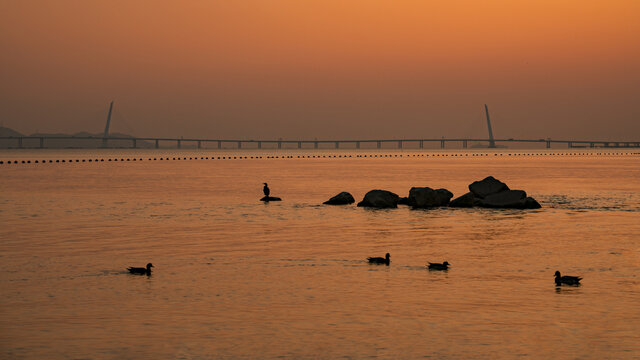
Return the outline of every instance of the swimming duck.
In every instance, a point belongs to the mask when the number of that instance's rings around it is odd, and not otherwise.
[[[429,262],[427,266],[429,270],[444,270],[444,271],[448,270],[449,264],[447,261],[442,262],[444,263],[433,263]]]
[[[573,276],[561,276],[561,272],[557,271],[555,273],[555,280],[556,286],[561,286],[562,284],[571,285],[580,285],[579,281],[583,279],[581,277]]]
[[[390,263],[390,254],[388,253],[387,252],[384,258],[380,257],[368,257],[367,259],[369,263],[378,264],[384,264],[389,265]]]
[[[151,273],[151,267],[153,267],[152,263],[148,263],[146,266],[146,268],[136,267],[130,267],[126,269],[132,274],[146,275],[150,275]]]

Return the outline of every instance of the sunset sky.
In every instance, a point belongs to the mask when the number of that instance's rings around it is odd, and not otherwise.
[[[48,1],[0,0],[0,124],[22,132],[102,132],[109,102],[114,99],[116,111],[111,130],[139,136],[170,136],[253,139],[301,139],[486,137],[482,104],[490,105],[496,138],[640,140],[640,0],[446,0],[194,0],[188,1],[166,0],[54,0]]]

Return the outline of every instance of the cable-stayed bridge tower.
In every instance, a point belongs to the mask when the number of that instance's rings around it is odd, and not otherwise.
[[[487,105],[485,104],[484,104],[486,115],[488,129],[489,137],[489,144],[488,148],[496,148],[491,125],[490,118]]]

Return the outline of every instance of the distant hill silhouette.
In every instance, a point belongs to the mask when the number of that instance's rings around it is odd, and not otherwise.
[[[25,136],[40,137],[94,137],[97,139],[72,139],[56,140],[58,139],[45,140],[45,148],[97,148],[102,146],[102,133],[77,132],[73,134],[55,133],[34,133],[30,135],[25,135],[12,129],[5,127],[0,127],[0,137],[21,137]],[[132,146],[131,141],[123,140],[112,140],[108,140],[108,147],[113,148],[128,148]],[[13,139],[0,139],[0,148],[18,148],[18,141]],[[23,147],[28,148],[36,148],[40,146],[39,139],[24,139],[23,143]],[[110,133],[109,138],[134,138],[131,135],[119,133]],[[137,141],[137,147],[144,148],[150,148],[154,146],[151,143],[143,141]]]
[[[24,135],[12,129],[5,127],[0,126],[0,137],[17,136],[24,136]]]

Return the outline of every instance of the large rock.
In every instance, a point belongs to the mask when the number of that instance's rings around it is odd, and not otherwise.
[[[372,190],[366,193],[362,201],[357,204],[358,207],[390,208],[396,208],[400,197],[396,194],[385,190]]]
[[[323,204],[334,205],[340,205],[351,204],[355,202],[355,200],[351,194],[347,192],[341,192],[323,203]]]
[[[508,190],[492,194],[487,196],[480,201],[480,206],[491,208],[524,208],[527,196],[525,191],[521,190]]]
[[[509,187],[504,183],[498,180],[491,176],[490,176],[480,181],[476,181],[469,185],[469,189],[472,194],[476,197],[482,199],[490,195],[509,190]]]
[[[427,208],[447,205],[453,196],[451,192],[445,189],[439,189],[435,190],[428,187],[411,187],[408,198],[408,204],[414,208]]]
[[[471,192],[469,192],[457,198],[452,200],[449,205],[451,207],[472,207],[478,205],[479,202]]]

